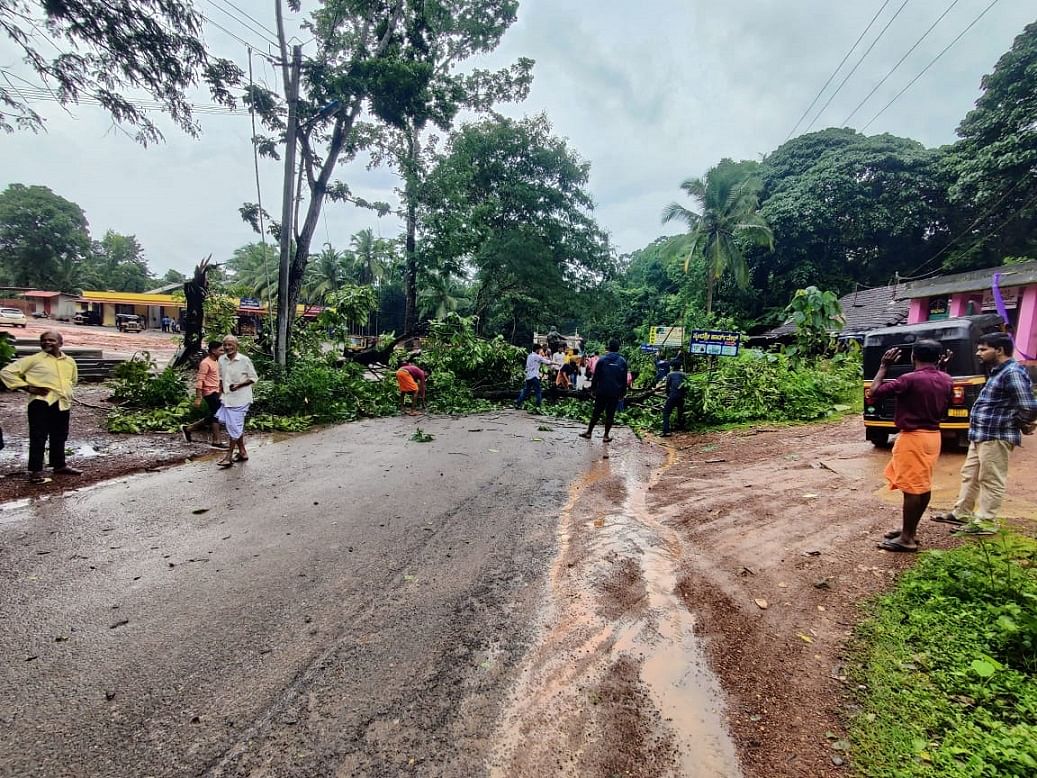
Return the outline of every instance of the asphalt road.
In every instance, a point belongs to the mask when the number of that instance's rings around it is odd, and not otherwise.
[[[564,427],[540,431],[541,419],[511,413],[454,420],[399,418],[351,424],[253,449],[248,463],[223,472],[211,462],[198,462],[0,511],[0,776],[318,776],[481,775],[500,704],[534,631],[533,620],[556,544],[557,518],[570,484],[601,452]],[[417,425],[436,436],[429,444],[409,440]]]

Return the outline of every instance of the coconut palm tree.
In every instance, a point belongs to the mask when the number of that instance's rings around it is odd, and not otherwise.
[[[693,255],[700,253],[705,257],[707,273],[706,294],[706,314],[711,313],[715,285],[728,270],[732,273],[737,284],[744,289],[748,280],[748,269],[743,250],[746,244],[773,247],[773,234],[766,222],[757,212],[761,182],[755,174],[758,162],[737,162],[725,159],[707,172],[705,178],[688,178],[680,186],[699,206],[701,215],[675,202],[665,208],[662,215],[663,224],[674,220],[685,221],[693,238],[684,268],[687,273]]]
[[[330,243],[325,243],[323,249],[320,254],[312,256],[308,266],[305,281],[304,294],[308,302],[321,303],[329,293],[341,288],[347,283],[351,282],[349,275],[349,266],[351,258],[348,252],[341,252],[334,249]]]
[[[448,273],[443,272],[429,274],[424,276],[422,288],[419,294],[420,314],[422,318],[431,318],[440,319],[469,302],[466,287]]]
[[[269,244],[251,243],[236,249],[231,257],[225,264],[232,275],[230,281],[250,291],[253,297],[269,299],[276,296],[277,290],[279,266],[279,256],[275,246]]]
[[[351,251],[355,276],[359,285],[377,285],[383,278],[387,268],[388,260],[392,253],[391,242],[376,237],[371,229],[367,228],[353,235],[351,239]]]

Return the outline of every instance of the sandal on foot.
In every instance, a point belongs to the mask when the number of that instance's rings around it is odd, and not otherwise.
[[[953,513],[949,512],[948,513],[932,516],[931,520],[935,522],[948,524],[958,526],[963,526],[967,524],[967,521],[954,515]]]
[[[909,547],[890,539],[886,539],[877,545],[880,549],[891,552],[912,553],[918,553],[918,547]]]
[[[585,433],[579,433],[579,437],[586,439],[590,439],[591,437],[591,433],[587,432],[583,432]]]
[[[228,468],[233,466],[234,462],[232,461],[221,460],[216,463],[218,467],[223,468]]]
[[[242,457],[239,453],[235,453],[232,458],[233,461],[238,462],[243,462],[248,461],[249,457],[247,455]]]
[[[612,440],[611,436],[606,436],[601,440],[606,443],[611,442]]]
[[[884,539],[891,540],[898,538],[901,534],[901,530],[892,530],[884,534]]]

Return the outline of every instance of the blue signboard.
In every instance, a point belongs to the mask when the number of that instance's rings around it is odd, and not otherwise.
[[[691,330],[689,341],[689,350],[692,355],[729,356],[736,356],[739,352],[741,333],[728,331]]]
[[[647,353],[657,353],[659,350],[659,346],[648,344],[643,344],[639,347],[641,351]]]
[[[239,307],[246,308],[261,308],[261,303],[258,298],[248,297],[241,297],[239,300]]]

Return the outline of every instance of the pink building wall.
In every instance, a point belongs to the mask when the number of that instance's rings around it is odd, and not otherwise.
[[[1028,287],[1022,292],[1019,303],[1019,315],[1016,336],[1017,349],[1022,353],[1017,356],[1020,360],[1024,359],[1024,354],[1030,357],[1037,357],[1037,284]]]

